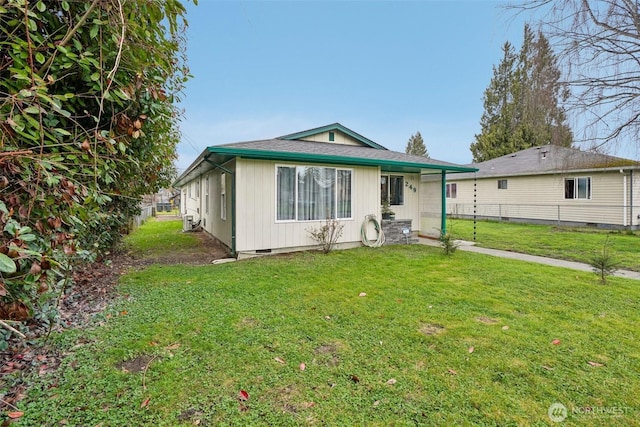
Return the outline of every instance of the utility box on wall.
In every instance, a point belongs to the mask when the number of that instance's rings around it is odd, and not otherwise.
[[[192,230],[193,226],[193,216],[191,215],[185,215],[183,218],[183,232],[190,231]]]

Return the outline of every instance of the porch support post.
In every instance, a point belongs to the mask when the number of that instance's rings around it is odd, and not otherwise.
[[[440,230],[442,235],[446,234],[446,170],[442,170],[441,175],[441,225]]]

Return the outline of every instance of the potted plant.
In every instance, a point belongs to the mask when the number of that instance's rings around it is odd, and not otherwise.
[[[382,212],[382,219],[385,219],[390,220],[395,218],[395,213],[391,209],[388,201],[384,201],[382,205],[381,214]]]

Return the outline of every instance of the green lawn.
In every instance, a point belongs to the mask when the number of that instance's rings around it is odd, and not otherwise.
[[[551,425],[547,408],[556,401],[568,407],[568,419],[560,425],[640,425],[640,285],[635,281],[613,278],[604,286],[591,274],[462,252],[447,258],[439,248],[413,245],[336,251],[329,254],[303,253],[198,267],[158,265],[124,275],[121,281],[122,302],[112,309],[104,324],[91,330],[64,332],[54,340],[69,355],[59,372],[36,378],[28,398],[19,403],[24,415],[20,425],[161,425],[367,426],[444,425]],[[137,233],[146,234],[152,227],[145,224]]]
[[[560,227],[548,225],[537,225],[489,221],[478,221],[476,225],[476,240],[478,245],[490,248],[499,249],[588,263],[593,254],[602,250],[606,237],[609,236],[612,251],[619,264],[619,268],[640,271],[640,232],[616,231],[609,231],[585,228]],[[473,220],[449,220],[449,229],[456,238],[473,241]]]

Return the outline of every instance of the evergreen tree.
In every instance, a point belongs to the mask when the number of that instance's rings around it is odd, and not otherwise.
[[[503,47],[503,57],[498,67],[493,68],[494,74],[490,83],[484,94],[484,106],[485,110],[481,119],[481,133],[475,136],[475,141],[470,147],[475,162],[484,161],[534,146],[552,144],[570,147],[573,139],[571,130],[566,123],[566,114],[564,108],[559,104],[568,98],[568,90],[560,80],[561,76],[555,55],[552,50],[548,41],[542,33],[535,35],[529,26],[525,24],[523,42],[518,56],[508,41]]]
[[[417,134],[411,136],[408,141],[405,151],[408,154],[419,156],[429,157],[427,150],[422,137],[419,131],[415,133]]]
[[[516,54],[512,45],[507,40],[502,48],[503,56],[499,65],[493,67],[493,76],[488,87],[485,91],[483,99],[484,111],[480,121],[481,127],[481,133],[475,136],[475,142],[471,144],[470,148],[473,155],[474,162],[482,162],[508,153],[513,151],[509,145],[514,131],[514,91]]]

